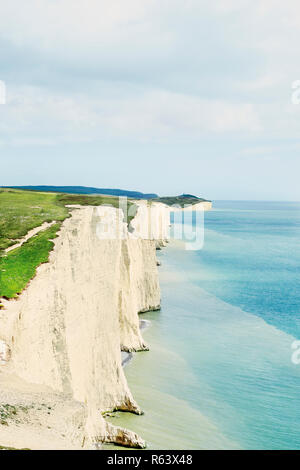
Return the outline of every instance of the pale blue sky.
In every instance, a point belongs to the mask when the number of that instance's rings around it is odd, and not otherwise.
[[[187,192],[214,199],[254,199],[299,200],[300,105],[291,104],[292,83],[300,77],[298,46],[300,42],[300,7],[298,1],[261,0],[257,2],[241,0],[206,1],[202,0],[32,0],[11,0],[0,5],[1,30],[0,39],[0,79],[5,81],[7,89],[7,104],[0,106],[0,137],[1,185],[39,184],[114,187],[159,193],[163,195]]]

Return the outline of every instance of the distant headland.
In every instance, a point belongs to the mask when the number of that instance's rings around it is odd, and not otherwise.
[[[182,206],[190,204],[191,205],[197,204],[200,202],[210,202],[212,201],[189,194],[183,194],[176,196],[165,196],[161,197],[155,193],[144,193],[137,191],[107,188],[100,188],[80,186],[56,186],[46,185],[30,186],[1,186],[4,188],[44,192],[49,192],[73,194],[79,194],[92,195],[99,194],[104,195],[126,197],[136,199],[154,200],[156,202],[161,202],[167,205],[178,205]]]

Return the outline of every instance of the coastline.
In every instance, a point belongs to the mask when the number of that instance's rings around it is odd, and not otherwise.
[[[170,223],[170,207],[158,202],[135,201],[137,212],[129,226],[124,221],[123,210],[109,206],[77,206],[72,208],[71,216],[64,221],[49,256],[49,261],[39,266],[34,277],[16,300],[4,300],[0,314],[0,406],[5,407],[4,420],[10,426],[0,425],[0,445],[14,447],[14,435],[19,447],[37,449],[46,447],[55,449],[58,445],[56,437],[60,434],[59,448],[81,448],[94,449],[103,443],[110,443],[126,447],[146,448],[144,437],[125,427],[110,423],[106,416],[114,410],[140,416],[144,413],[129,386],[124,371],[124,366],[129,367],[134,352],[141,351],[139,357],[143,356],[149,348],[142,335],[147,329],[149,311],[159,315],[161,300],[157,256],[168,240]],[[46,403],[49,410],[46,420],[39,402]],[[24,405],[26,409],[26,420],[23,411]],[[23,437],[18,436],[21,428]],[[12,393],[15,399],[8,398]],[[53,411],[60,408],[59,414]],[[143,319],[138,315],[143,313]]]
[[[254,203],[249,215],[249,203],[234,203],[226,215],[223,204],[210,213],[206,223],[206,241],[204,251],[187,253],[175,240],[157,254],[162,263],[159,270],[162,295],[162,308],[158,314],[149,312],[145,317],[151,321],[151,327],[143,334],[151,346],[149,353],[135,355],[125,371],[130,388],[145,412],[140,418],[118,413],[110,421],[127,427],[144,436],[151,449],[290,449],[299,447],[299,411],[296,406],[299,392],[300,368],[291,359],[293,345],[298,336],[299,324],[294,307],[299,298],[296,288],[289,300],[285,296],[282,287],[282,279],[286,278],[295,289],[299,283],[293,268],[299,264],[299,255],[295,261],[289,256],[298,244],[299,211],[295,206],[286,212],[286,204]],[[254,237],[248,223],[264,220],[264,224],[258,223]],[[275,257],[267,250],[270,245],[276,248],[279,257]],[[270,228],[280,223],[280,233],[270,233]],[[274,299],[263,295],[269,293],[272,288]],[[245,272],[244,266],[251,266],[250,272]],[[246,284],[250,281],[252,287],[250,291]],[[235,217],[235,231],[231,225]],[[241,277],[241,266],[244,270]]]
[[[186,383],[193,389],[194,377],[189,364],[184,358],[181,339],[177,338],[175,343],[170,343],[166,335],[172,332],[174,320],[173,315],[179,315],[174,306],[174,301],[170,301],[175,290],[179,291],[183,280],[180,270],[174,269],[170,261],[179,251],[184,256],[184,246],[180,241],[171,240],[167,247],[158,254],[159,260],[163,261],[159,273],[162,295],[162,301],[161,312],[148,312],[142,315],[150,322],[150,326],[144,333],[145,339],[151,346],[149,352],[136,354],[126,366],[125,372],[130,388],[145,412],[141,417],[117,412],[108,418],[111,423],[132,429],[146,439],[148,449],[152,450],[167,449],[230,449],[241,448],[238,444],[225,437],[216,424],[189,402],[187,394],[181,394],[180,383]],[[181,307],[176,297],[177,307]]]
[[[147,351],[148,347],[142,337],[141,330],[145,329],[147,322],[139,319],[138,313],[160,308],[160,300],[156,248],[163,245],[169,223],[169,210],[161,203],[152,204],[151,213],[142,201],[129,231],[119,210],[108,206],[89,206],[73,208],[71,216],[63,222],[59,235],[54,241],[54,248],[49,257],[49,262],[38,267],[36,275],[16,300],[3,302],[3,308],[0,312],[1,329],[0,404],[6,407],[5,420],[10,426],[0,425],[0,445],[35,449],[52,448],[98,448],[99,444],[111,442],[120,445],[144,449],[145,441],[132,431],[112,425],[105,419],[105,414],[113,409],[141,415],[142,411],[129,389],[123,370],[120,350],[129,354],[122,361],[128,363],[134,351]],[[149,215],[151,220],[151,237],[143,238],[140,229],[148,231]],[[38,402],[45,402],[49,410],[46,420]],[[106,232],[117,228],[117,236]],[[22,410],[26,407],[26,420]],[[59,445],[56,435],[61,435]]]
[[[122,365],[123,368],[133,359],[134,355],[134,353],[132,352],[121,351]],[[151,322],[147,320],[143,320],[141,318],[139,323],[140,327],[141,332],[142,331],[151,326]]]

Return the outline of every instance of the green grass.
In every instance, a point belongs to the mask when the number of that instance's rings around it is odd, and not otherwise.
[[[33,191],[24,191],[18,190],[0,189],[0,251],[14,244],[16,239],[21,238],[26,235],[29,230],[41,225],[45,222],[58,221],[62,221],[69,216],[69,210],[64,206],[73,204],[88,205],[99,205],[108,204],[114,207],[119,207],[119,201],[118,197],[108,196],[100,196],[78,195],[55,193],[45,193]],[[128,209],[134,204],[128,200]],[[129,217],[129,221],[133,217]]]
[[[55,244],[51,241],[55,238],[63,220],[70,216],[70,210],[66,205],[90,205],[95,206],[104,205],[110,205],[114,207],[119,207],[119,198],[110,196],[98,196],[51,193],[43,193],[32,191],[1,189],[0,194],[0,297],[10,299],[18,296],[34,276],[39,265],[48,261],[50,252]],[[13,245],[19,239],[23,237],[32,229],[41,225],[45,222],[51,222],[55,220],[56,224],[32,237],[20,247],[5,254],[5,248]],[[123,213],[130,214],[127,218],[128,224],[135,214],[136,206],[129,200]]]
[[[26,286],[30,280],[34,277],[37,266],[48,261],[50,252],[54,245],[54,244],[51,240],[56,237],[61,224],[59,223],[53,225],[48,229],[39,233],[35,236],[31,238],[20,247],[13,250],[0,258],[0,297],[11,298],[16,297]]]
[[[14,244],[16,239],[21,238],[26,235],[29,230],[41,225],[45,222],[50,222],[54,220],[58,221],[62,221],[69,216],[69,211],[59,202],[57,194],[40,193],[36,193],[28,191],[8,190],[0,190],[0,251]]]
[[[86,205],[91,205],[95,206],[104,205],[109,205],[119,209],[119,198],[114,196],[98,196],[74,194],[58,194],[58,202],[63,205],[73,205],[77,204],[85,206]],[[127,198],[127,207],[128,208],[124,207],[124,215],[128,224],[134,217],[136,212],[137,206]]]

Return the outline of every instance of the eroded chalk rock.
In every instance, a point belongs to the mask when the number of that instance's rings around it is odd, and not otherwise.
[[[146,442],[135,433],[126,429],[119,427],[114,426],[109,423],[106,423],[106,436],[104,442],[111,443],[127,447],[144,449],[146,446]]]
[[[0,365],[4,365],[9,361],[11,354],[10,348],[4,341],[0,340]]]

